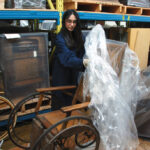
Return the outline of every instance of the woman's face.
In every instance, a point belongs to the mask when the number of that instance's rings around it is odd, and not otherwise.
[[[69,18],[65,20],[65,26],[69,31],[73,31],[76,26],[77,22],[77,18],[72,14],[72,16],[71,14]]]

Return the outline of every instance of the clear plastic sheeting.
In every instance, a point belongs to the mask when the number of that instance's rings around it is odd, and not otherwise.
[[[23,27],[28,27],[29,25],[29,21],[27,20],[20,20],[20,26]]]
[[[92,116],[93,122],[100,134],[101,140],[100,149],[107,150],[135,150],[138,144],[138,140],[137,131],[134,120],[134,116],[137,102],[145,93],[146,95],[148,91],[141,79],[140,74],[138,59],[134,52],[130,50],[126,44],[121,42],[111,41],[106,42],[105,34],[103,29],[100,25],[96,25],[86,37],[85,48],[86,52],[85,57],[89,59],[89,64],[86,69],[84,75],[84,89],[83,93],[85,97],[89,94],[91,98],[89,106],[92,111]]]
[[[43,30],[55,30],[56,28],[56,20],[45,20],[41,22],[39,26],[40,29]]]
[[[149,0],[128,0],[127,4],[132,6],[143,7],[150,7],[149,4],[150,3]]]
[[[135,115],[136,111],[136,107],[138,102],[147,96],[150,90],[149,91],[149,87],[146,86],[144,81],[141,77],[141,74],[139,66],[139,62],[138,58],[133,51],[132,51],[127,47],[124,55],[121,75],[120,86],[121,93],[124,98],[125,96],[125,99],[128,103],[130,107],[133,114]]]
[[[35,9],[41,8],[45,9],[46,7],[46,0],[14,0],[14,4],[15,8],[20,8],[29,9],[27,8],[32,9],[36,8]]]

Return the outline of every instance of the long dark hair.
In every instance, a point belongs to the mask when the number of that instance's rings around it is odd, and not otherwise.
[[[84,48],[84,44],[82,35],[81,30],[80,21],[79,16],[75,10],[71,9],[70,9],[66,11],[65,11],[63,15],[62,23],[62,27],[61,31],[63,35],[66,42],[67,46],[69,49],[74,49],[75,47],[76,51],[78,51]],[[68,30],[65,25],[65,20],[69,18],[72,14],[76,17],[77,21],[76,26],[72,32],[68,31]]]

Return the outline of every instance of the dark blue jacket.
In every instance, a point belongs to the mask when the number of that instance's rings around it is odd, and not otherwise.
[[[75,49],[73,50],[68,49],[68,48],[66,45],[65,41],[61,32],[56,36],[56,40],[55,44],[56,46],[54,60],[54,64],[52,70],[52,82],[53,86],[66,85],[72,85],[77,84],[77,79],[79,71],[83,71],[84,70],[83,61],[84,50],[82,50],[77,53]]]
[[[78,75],[80,71],[84,71],[83,60],[84,50],[81,50],[77,52],[76,51],[75,49],[71,50],[68,48],[61,32],[56,36],[56,40],[55,43],[56,47],[54,56],[54,60],[52,70],[52,86],[72,85],[77,85],[77,83]],[[59,92],[54,92],[57,98],[62,100],[60,101],[63,102],[59,108],[63,106],[69,105],[71,104],[71,100],[66,100],[67,98],[62,95],[61,91],[57,91]],[[59,103],[58,105],[61,103],[58,102],[56,103]]]

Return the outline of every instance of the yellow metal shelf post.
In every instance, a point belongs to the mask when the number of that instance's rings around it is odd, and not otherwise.
[[[57,28],[56,32],[57,34],[60,30],[62,26],[62,13],[64,9],[63,6],[63,0],[56,0],[56,8],[58,12],[59,10],[59,20],[60,24],[56,26],[58,27]]]
[[[54,6],[51,0],[47,0],[49,6],[51,10],[55,10]]]

